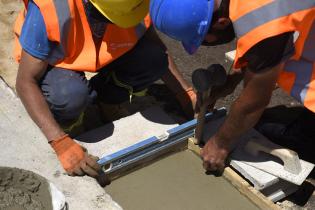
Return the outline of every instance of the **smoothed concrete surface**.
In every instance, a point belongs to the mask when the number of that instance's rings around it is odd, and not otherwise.
[[[107,191],[120,205],[127,210],[229,210],[233,209],[240,210],[254,210],[258,208],[222,177],[216,177],[212,175],[206,175],[202,165],[202,160],[190,151],[186,150],[169,156],[146,167],[133,172],[114,181],[108,186]]]

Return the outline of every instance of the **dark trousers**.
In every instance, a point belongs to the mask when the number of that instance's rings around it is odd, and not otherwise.
[[[50,66],[40,82],[40,86],[44,95],[55,118],[59,123],[66,122],[77,119],[86,108],[90,104],[97,98],[105,103],[116,104],[129,100],[129,91],[125,88],[117,86],[110,75],[114,72],[119,81],[132,87],[134,92],[140,91],[146,88],[155,81],[159,79],[165,74],[168,69],[168,61],[164,46],[153,40],[149,36],[145,36],[141,38],[134,48],[108,65],[99,70],[97,74],[89,82],[86,78],[84,73]]]

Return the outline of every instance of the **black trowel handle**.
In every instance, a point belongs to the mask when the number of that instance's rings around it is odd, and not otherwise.
[[[197,118],[197,123],[195,131],[195,137],[196,141],[195,144],[199,144],[201,141],[203,135],[203,131],[205,120],[205,115],[207,111],[208,103],[205,103],[206,99],[210,96],[210,89],[202,93],[202,101],[200,105],[200,109]]]
[[[208,90],[213,86],[219,86],[225,84],[225,83],[227,79],[227,75],[225,70],[223,66],[219,64],[213,64],[206,69],[201,69],[201,68],[194,71],[192,75],[192,82],[195,89],[199,92],[203,92]]]
[[[226,82],[227,76],[226,72],[223,66],[219,64],[214,64],[205,69],[198,69],[193,72],[192,77],[192,81],[193,85],[197,91],[198,99],[198,101],[200,108],[197,119],[197,124],[195,132],[195,139],[198,140],[194,143],[199,144],[200,142],[202,137],[204,124],[205,120],[205,115],[207,111],[208,105],[210,105],[210,103],[214,103],[212,99],[206,100],[210,97],[211,93],[211,87],[223,85]]]

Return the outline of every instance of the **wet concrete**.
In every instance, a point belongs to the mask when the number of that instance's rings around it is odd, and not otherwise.
[[[190,210],[194,209],[203,210],[228,210],[232,209],[253,210],[258,208],[237,191],[234,187],[221,177],[215,177],[210,175],[206,175],[202,166],[202,161],[195,155],[191,152],[187,150],[167,157],[148,166],[118,179],[106,188],[106,192],[110,194],[114,200],[120,204],[126,210],[180,210]]]
[[[29,171],[13,168],[4,167],[0,167],[0,209],[3,210],[52,210],[52,205],[50,193],[49,188],[47,181],[43,178]]]

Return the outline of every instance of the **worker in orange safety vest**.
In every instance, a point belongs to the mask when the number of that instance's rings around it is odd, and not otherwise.
[[[195,93],[178,71],[165,47],[151,26],[151,21],[148,15],[149,0],[67,0],[24,0],[24,7],[18,17],[14,27],[16,41],[15,48],[15,57],[19,64],[16,86],[16,90],[29,114],[44,134],[57,155],[62,165],[69,175],[89,175],[96,178],[100,171],[100,167],[97,163],[97,158],[89,154],[77,143],[72,138],[71,129],[82,122],[84,111],[95,100],[99,101],[103,109],[110,115],[120,110],[120,105],[136,96],[142,96],[149,85],[161,78],[174,94],[188,115],[194,112],[192,107],[196,100]],[[90,80],[86,80],[85,71],[98,73]]]
[[[195,52],[200,45],[214,46],[232,41],[236,36],[236,54],[233,66],[234,72],[228,76],[227,84],[217,92],[217,97],[231,93],[240,81],[244,80],[244,88],[232,105],[231,109],[224,122],[216,133],[206,144],[201,153],[204,168],[210,171],[220,170],[224,167],[226,158],[238,138],[256,124],[270,100],[271,95],[277,84],[285,91],[299,101],[307,108],[309,113],[314,115],[315,109],[315,0],[296,1],[292,0],[253,0],[249,1],[231,0],[183,0],[179,3],[175,0],[152,0],[150,4],[150,13],[153,23],[157,29],[175,39],[181,41],[187,52],[191,54]]]

